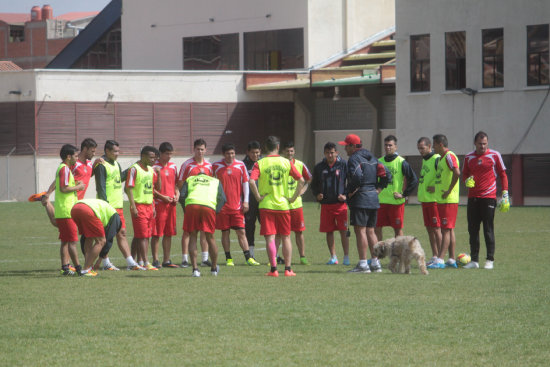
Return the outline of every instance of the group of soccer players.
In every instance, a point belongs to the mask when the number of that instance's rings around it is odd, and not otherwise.
[[[312,176],[304,163],[296,159],[293,142],[285,143],[279,156],[281,146],[278,137],[270,136],[265,143],[265,156],[261,157],[260,142],[250,141],[244,161],[235,159],[236,147],[232,144],[222,145],[223,159],[211,164],[204,158],[208,148],[203,138],[194,141],[193,156],[182,164],[179,170],[172,160],[175,148],[166,141],[157,149],[149,145],[142,148],[139,161],[123,172],[117,161],[120,149],[117,141],[109,140],[104,145],[105,155],[91,162],[98,144],[89,137],[82,142],[80,151],[74,146],[66,144],[60,150],[61,161],[54,181],[47,192],[33,195],[30,200],[41,200],[53,225],[59,229],[61,266],[61,275],[97,276],[97,270],[119,270],[109,259],[108,254],[115,237],[130,270],[157,270],[161,268],[192,267],[192,276],[201,277],[199,265],[209,267],[212,275],[219,274],[218,253],[214,232],[219,229],[227,266],[235,266],[230,249],[230,230],[234,229],[246,263],[251,266],[261,265],[254,258],[254,236],[256,219],[261,223],[260,235],[264,236],[271,269],[266,275],[278,278],[277,264],[285,263],[284,276],[296,276],[291,267],[292,245],[290,234],[294,230],[301,264],[309,265],[305,254],[304,219],[301,198],[310,183],[316,200],[321,204],[320,232],[325,233],[330,256],[328,265],[338,264],[335,247],[334,232],[339,231],[344,253],[344,265],[350,265],[349,255],[348,204],[350,211],[350,224],[354,227],[360,261],[350,272],[381,272],[380,262],[374,256],[366,260],[366,248],[371,249],[378,239],[382,239],[384,226],[392,226],[395,236],[403,235],[404,206],[409,194],[418,186],[418,200],[422,203],[424,222],[428,232],[433,255],[427,267],[434,268],[456,267],[454,226],[458,207],[458,181],[460,174],[457,156],[449,150],[446,136],[438,134],[433,137],[433,149],[429,138],[423,137],[418,140],[418,149],[423,158],[420,181],[405,159],[397,154],[397,137],[390,135],[384,139],[385,156],[377,159],[364,148],[358,135],[350,134],[339,144],[344,145],[350,159],[349,164],[338,155],[337,145],[329,142],[324,147],[325,158],[316,165]],[[503,186],[503,196],[508,206],[505,168],[499,153],[488,149],[487,135],[481,131],[475,138],[476,150],[465,157],[464,180],[469,188],[468,215],[472,261],[470,268],[478,267],[480,222],[483,222],[487,249],[486,268],[492,269],[494,258],[493,216],[496,205],[496,177],[500,176]],[[176,212],[178,201],[184,208],[181,265],[173,263],[170,256],[172,237],[176,235]],[[123,212],[123,191],[128,195],[134,233],[130,247],[126,238],[126,225]],[[97,199],[84,199],[91,175],[95,175]],[[80,265],[77,251],[78,231],[85,258],[84,267]],[[159,261],[159,243],[162,236],[163,259]],[[49,202],[49,195],[56,191],[54,206]],[[197,243],[201,246],[201,261],[197,261]],[[152,251],[152,263],[148,262],[149,243]],[[443,259],[448,250],[450,259],[445,263]],[[282,257],[276,255],[282,243]]]

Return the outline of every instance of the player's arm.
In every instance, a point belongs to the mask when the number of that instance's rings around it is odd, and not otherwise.
[[[301,177],[297,180],[298,182],[297,187],[292,197],[288,199],[290,203],[292,203],[300,196],[300,192],[302,192],[306,183],[303,177]]]
[[[249,198],[250,192],[249,194],[250,189],[248,181],[242,183],[243,206],[243,213],[247,213],[249,209]]]
[[[403,161],[402,166],[402,172],[404,176],[406,179],[406,186],[402,193],[401,198],[407,198],[413,191],[418,185],[418,179],[415,173],[407,161]]]
[[[312,175],[308,168],[307,168],[305,164],[303,166],[302,172],[301,174],[304,179],[304,186],[301,191],[300,194],[300,196],[304,194],[307,190],[312,180]]]
[[[258,164],[257,161],[254,165],[254,166],[250,175],[249,183],[249,187],[257,202],[259,203],[265,197],[260,195],[257,184],[257,180],[259,179],[260,173]]]
[[[377,162],[377,181],[375,185],[376,191],[379,193],[385,188],[392,182],[392,176],[390,172],[385,165],[384,166],[381,162]]]
[[[218,185],[218,189],[217,196],[216,213],[219,213],[225,204],[226,202],[226,197],[221,182],[219,182]]]
[[[450,194],[454,187],[457,183],[459,179],[460,175],[460,171],[458,167],[458,166],[455,165],[452,169],[453,174],[448,190],[447,190],[443,192],[442,197],[443,199],[447,198],[449,194]]]
[[[95,167],[93,171],[94,171],[95,180],[97,197],[102,200],[107,201],[106,188],[106,170],[104,164],[100,164],[96,166]]]
[[[138,217],[138,212],[136,204],[133,195],[135,184],[136,171],[134,167],[132,167],[128,170],[130,171],[127,178],[126,182],[125,191],[128,197],[128,198],[130,205],[130,210],[131,214],[134,218]]]

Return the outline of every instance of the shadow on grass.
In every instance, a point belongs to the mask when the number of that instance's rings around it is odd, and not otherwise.
[[[0,271],[0,277],[33,277],[48,278],[61,277],[59,271],[52,271],[52,269],[35,269],[31,270],[14,270]]]

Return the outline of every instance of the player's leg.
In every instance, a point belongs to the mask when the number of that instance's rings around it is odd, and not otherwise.
[[[104,246],[106,242],[105,237],[93,237],[91,238],[86,238],[84,246],[85,248],[85,254],[84,271],[90,271],[96,259]]]
[[[484,237],[486,245],[487,253],[486,260],[490,261],[494,261],[495,244],[494,229],[494,216],[496,205],[496,199],[484,199],[482,213],[483,223]]]
[[[221,238],[222,246],[223,247],[226,258],[226,265],[229,266],[234,266],[234,264],[230,251],[230,231],[231,230],[227,229],[226,230],[222,230]]]
[[[469,238],[471,262],[479,262],[479,257],[480,243],[479,234],[480,226],[482,221],[482,217],[478,198],[468,198],[467,209],[467,215]]]
[[[162,261],[163,266],[163,268],[165,264],[172,264],[171,261],[170,256],[171,248],[172,236],[164,234],[162,241],[163,253],[163,263]],[[174,267],[178,267],[175,264]]]
[[[340,234],[341,242],[344,255],[344,265],[349,265],[349,238],[347,235],[347,230],[340,230],[339,232]]]
[[[332,259],[336,258],[335,245],[334,232],[327,232],[326,235],[326,241],[327,245],[331,258]]]
[[[208,251],[211,261],[211,270],[214,274],[215,271],[217,276],[218,267],[217,266],[218,250],[215,239],[214,234],[215,233],[204,232],[205,234],[205,240],[207,241],[208,247]]]
[[[153,266],[160,265],[158,254],[160,239],[158,235],[154,235],[156,236],[152,236],[150,242],[151,252],[153,260]]]
[[[201,262],[201,266],[211,266],[211,262],[208,259],[209,245],[205,235],[205,231],[200,231],[200,241],[202,261]]]
[[[197,238],[198,232],[194,231],[190,233],[184,232],[187,233],[188,241],[188,251],[193,271],[198,270],[197,263]]]

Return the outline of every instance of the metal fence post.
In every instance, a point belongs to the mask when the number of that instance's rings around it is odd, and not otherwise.
[[[6,157],[6,178],[7,188],[6,186],[7,194],[7,200],[10,200],[10,157],[12,154],[16,149],[16,147],[13,147]]]

